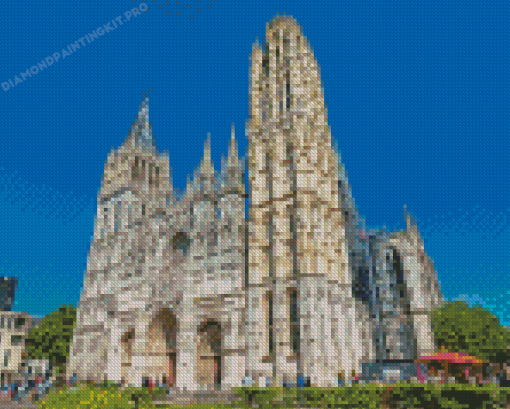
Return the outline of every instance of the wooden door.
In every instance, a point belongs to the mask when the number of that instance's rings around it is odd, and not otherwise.
[[[173,387],[176,379],[176,354],[177,353],[173,352],[169,354],[169,364],[168,375],[169,373],[168,381],[168,385],[169,387]]]

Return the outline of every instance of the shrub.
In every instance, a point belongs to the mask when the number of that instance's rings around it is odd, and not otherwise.
[[[44,400],[38,403],[40,409],[66,408],[71,409],[86,409],[90,408],[105,409],[139,409],[148,408],[152,405],[152,400],[148,390],[144,388],[127,388],[122,390],[117,387],[96,387],[92,385],[82,385],[76,388],[69,388],[55,389],[51,390]]]

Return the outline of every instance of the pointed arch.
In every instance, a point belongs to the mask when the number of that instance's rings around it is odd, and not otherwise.
[[[207,320],[198,327],[198,346],[197,350],[198,356],[198,371],[197,371],[199,387],[210,390],[217,389],[221,389],[222,371],[222,331],[221,324],[215,320]]]
[[[172,387],[175,385],[177,374],[176,370],[177,354],[177,334],[179,330],[178,322],[174,312],[167,308],[161,308],[152,319],[149,325],[149,333],[148,354],[151,358],[153,371],[153,381],[158,381]]]

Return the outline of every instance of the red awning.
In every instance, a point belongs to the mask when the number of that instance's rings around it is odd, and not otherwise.
[[[486,363],[486,361],[480,359],[474,356],[470,356],[466,353],[458,353],[442,352],[433,354],[432,356],[422,356],[414,362],[420,363],[424,363],[436,361],[445,361],[449,363]]]

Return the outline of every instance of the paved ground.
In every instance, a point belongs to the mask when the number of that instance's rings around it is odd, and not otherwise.
[[[166,395],[158,399],[154,399],[154,403],[177,404],[181,405],[198,404],[211,404],[228,402],[234,399],[240,399],[234,393],[226,391],[205,391],[203,392],[182,392]]]
[[[3,409],[38,409],[38,406],[35,404],[13,402],[11,403],[3,401],[0,401],[0,407]]]

